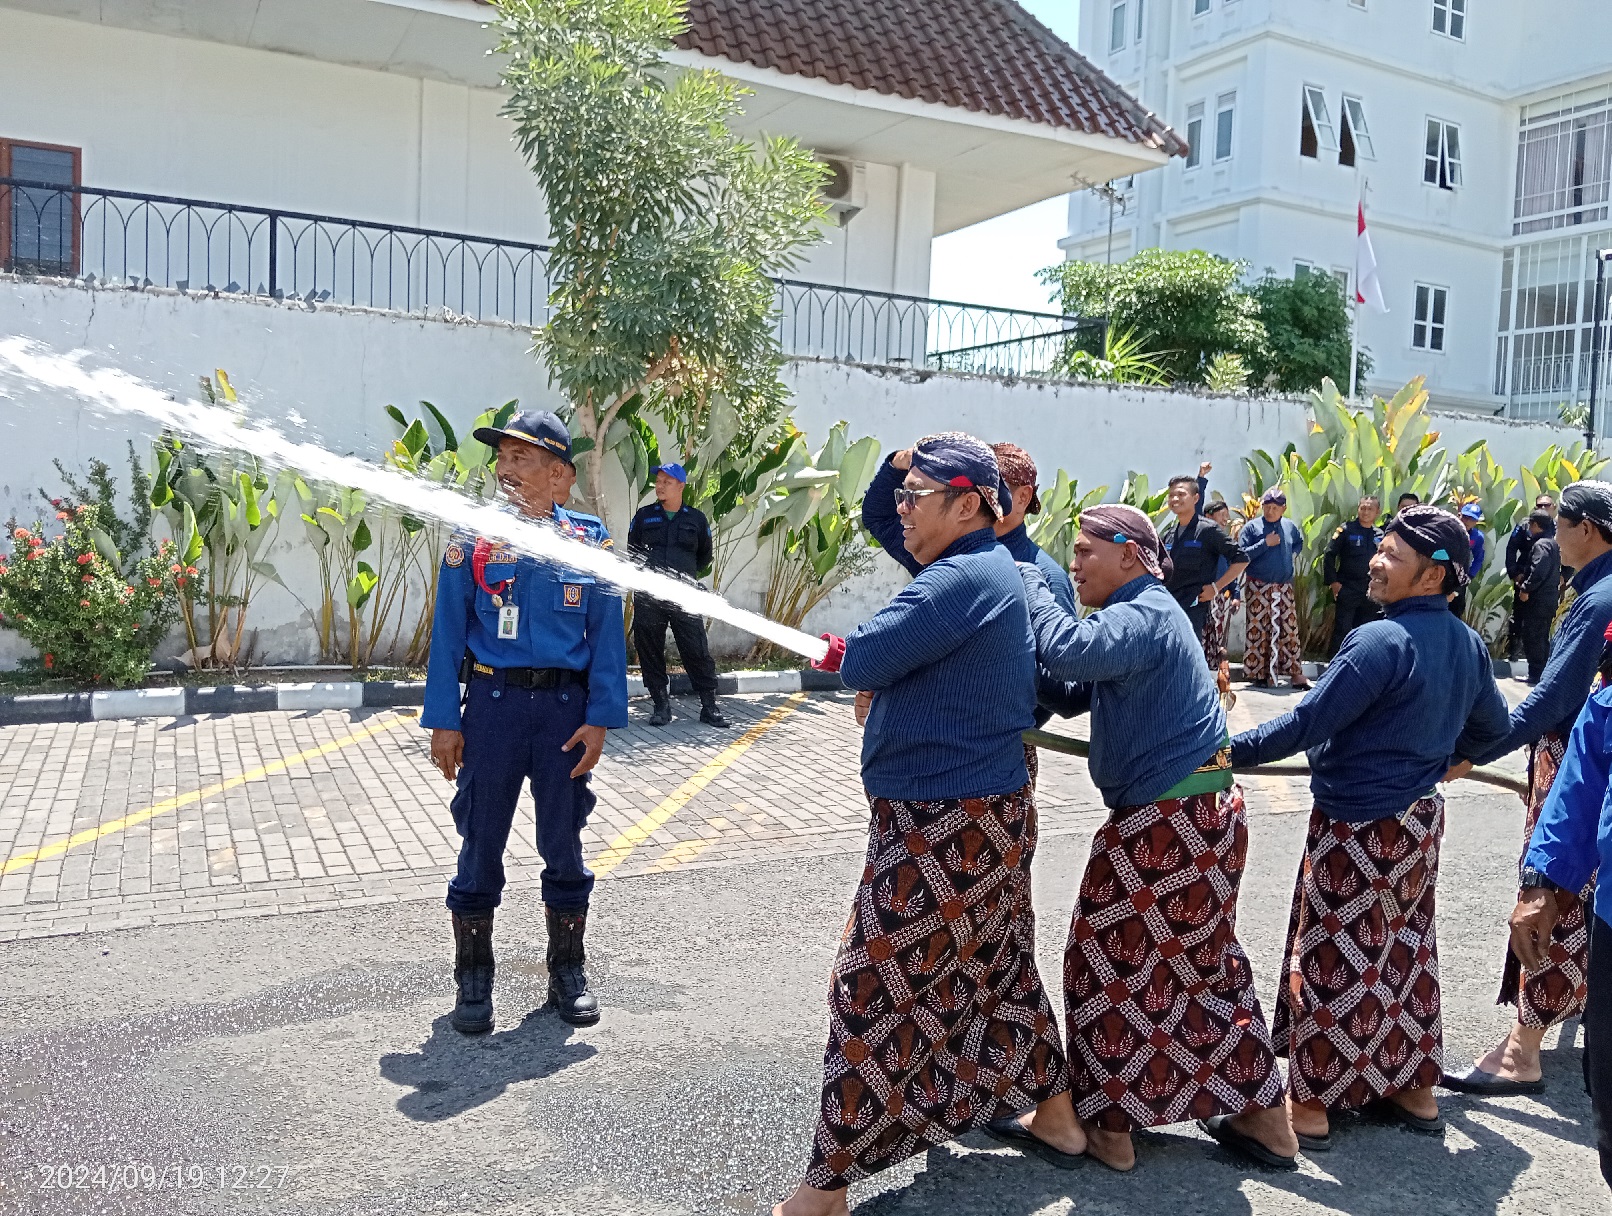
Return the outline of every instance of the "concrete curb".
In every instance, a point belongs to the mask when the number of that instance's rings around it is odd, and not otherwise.
[[[0,697],[0,726],[272,711],[299,711],[414,706],[423,705],[425,684],[417,681],[336,681],[319,683],[195,686]],[[809,670],[799,671],[740,671],[718,676],[718,693],[784,693],[800,691],[838,691],[844,687],[837,674]],[[671,692],[677,696],[694,692],[686,673],[671,676]],[[629,697],[647,696],[640,676],[628,675]]]

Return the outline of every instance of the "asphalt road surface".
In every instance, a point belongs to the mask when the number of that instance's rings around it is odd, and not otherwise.
[[[498,921],[497,1031],[468,1040],[449,1029],[451,938],[439,895],[293,915],[276,913],[17,939],[0,947],[0,1213],[208,1213],[745,1214],[764,1211],[799,1180],[817,1100],[825,1030],[824,983],[862,859],[852,840],[837,850],[635,874],[600,884],[589,939],[603,1022],[575,1031],[544,1009],[541,909],[529,878],[512,886]],[[1547,1094],[1494,1101],[1441,1094],[1450,1129],[1442,1140],[1363,1123],[1343,1126],[1335,1151],[1305,1159],[1298,1174],[1260,1172],[1232,1159],[1189,1125],[1140,1136],[1138,1169],[1122,1177],[1093,1164],[1062,1173],[974,1134],[852,1188],[858,1216],[1025,1216],[1064,1213],[1585,1213],[1608,1207],[1593,1151],[1577,1046],[1571,1033],[1546,1041]],[[1494,1006],[1506,915],[1513,899],[1521,809],[1515,797],[1463,783],[1453,791],[1438,894],[1448,1058],[1470,1059],[1503,1032],[1507,1014]],[[1268,1009],[1305,821],[1299,786],[1261,778],[1270,796],[1250,797],[1252,841],[1238,924]],[[1044,838],[1034,866],[1042,972],[1056,994],[1064,934],[1096,815],[1087,809]],[[1043,785],[1083,780],[1075,759],[1046,757]]]

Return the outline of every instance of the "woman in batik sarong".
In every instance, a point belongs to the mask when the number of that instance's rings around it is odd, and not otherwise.
[[[1086,1142],[1068,1099],[1068,1074],[1054,1015],[1035,965],[1029,871],[1037,840],[1036,812],[1021,735],[1035,720],[1034,658],[1023,586],[1010,553],[998,544],[991,525],[1000,507],[998,469],[990,447],[970,436],[952,433],[920,440],[897,496],[905,546],[922,568],[886,608],[829,651],[848,687],[870,693],[860,767],[872,814],[866,864],[830,978],[828,1036],[820,1110],[805,1180],[775,1214],[809,1216],[846,1212],[846,1185],[981,1126],[998,1114],[1042,1105],[1050,1113],[1035,1126],[1035,1147],[1055,1165],[1078,1164]]]
[[[1331,1148],[1329,1112],[1360,1109],[1424,1133],[1443,1134],[1433,1088],[1442,1076],[1442,1025],[1434,910],[1445,802],[1436,788],[1454,754],[1483,754],[1506,736],[1507,712],[1484,641],[1449,610],[1447,596],[1465,584],[1471,550],[1457,517],[1431,506],[1410,506],[1396,516],[1370,566],[1369,595],[1387,614],[1352,631],[1315,688],[1296,709],[1232,740],[1233,766],[1256,765],[1307,750],[1314,804],[1295,892],[1285,952],[1290,965],[1276,998],[1272,1029],[1278,1053],[1287,1057],[1289,1102],[1294,1130],[1307,1152]]]
[[[1298,1148],[1283,1108],[1281,1082],[1249,962],[1235,934],[1237,896],[1248,842],[1243,795],[1231,776],[1224,710],[1189,618],[1165,587],[1168,559],[1147,516],[1132,507],[1102,506],[1081,513],[1073,567],[1078,597],[1098,611],[1081,620],[1058,607],[1034,568],[1022,565],[1041,672],[1042,703],[1066,715],[1089,709],[1092,721],[1089,772],[1111,814],[1096,835],[1081,885],[1065,954],[1066,1023],[1075,1102],[1095,1157],[1120,1171],[1135,1165],[1132,1130],[1196,1119],[1221,1143],[1264,1164],[1292,1168]],[[1011,1143],[1040,1125],[1039,1111],[1023,1119],[998,1121],[990,1130]]]
[[[1562,491],[1555,530],[1563,565],[1577,570],[1571,581],[1577,594],[1558,628],[1548,664],[1529,696],[1512,712],[1506,740],[1480,754],[1464,753],[1452,776],[1461,776],[1473,763],[1486,764],[1520,747],[1529,749],[1529,793],[1526,799],[1521,852],[1526,855],[1544,804],[1558,772],[1572,727],[1590,694],[1612,618],[1612,502],[1612,486],[1600,481],[1579,481]],[[1494,1096],[1544,1091],[1540,1046],[1547,1030],[1584,1012],[1590,928],[1587,918],[1595,883],[1593,874],[1584,890],[1564,897],[1543,968],[1526,971],[1508,943],[1498,1004],[1517,1006],[1516,1020],[1505,1039],[1467,1069],[1443,1075],[1445,1088]]]

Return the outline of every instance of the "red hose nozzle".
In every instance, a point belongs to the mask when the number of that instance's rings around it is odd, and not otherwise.
[[[840,671],[846,648],[846,640],[830,633],[823,633],[820,638],[828,643],[828,650],[824,657],[811,663],[813,669],[836,673]]]

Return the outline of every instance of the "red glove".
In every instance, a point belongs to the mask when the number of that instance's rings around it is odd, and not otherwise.
[[[824,657],[811,663],[813,669],[831,672],[839,672],[845,654],[846,644],[844,639],[829,633],[824,633],[820,637],[829,643],[828,650]]]

